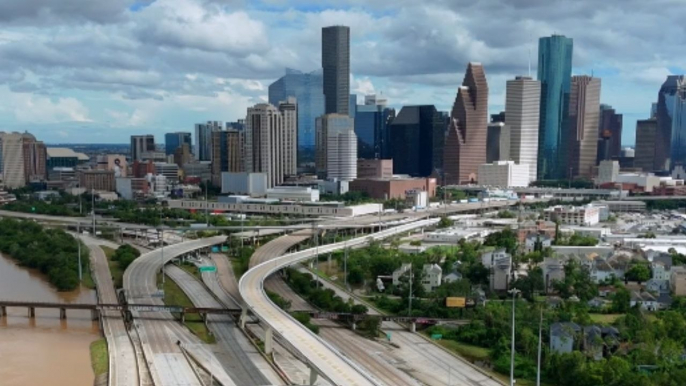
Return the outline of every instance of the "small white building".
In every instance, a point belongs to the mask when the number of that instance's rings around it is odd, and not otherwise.
[[[604,160],[600,162],[598,169],[598,176],[597,181],[598,185],[611,182],[616,182],[618,178],[620,170],[620,166],[618,161],[614,160]]]
[[[314,189],[310,187],[290,186],[279,186],[267,190],[266,194],[268,199],[276,199],[284,201],[309,202],[318,202],[320,197],[320,193],[318,189]]]
[[[432,292],[436,288],[440,286],[442,282],[442,270],[440,266],[436,264],[424,264],[423,269],[422,284],[426,292]]]
[[[221,172],[222,189],[222,193],[228,193],[241,195],[260,196],[264,196],[267,191],[267,173],[228,172]]]
[[[478,168],[478,180],[480,185],[488,186],[507,187],[528,187],[530,182],[529,168],[529,164],[517,164],[513,161],[496,161],[491,164],[481,164]]]
[[[599,209],[592,205],[578,206],[580,207],[560,205],[544,209],[544,219],[547,221],[553,221],[558,220],[561,224],[576,225],[581,225],[588,226],[597,224],[599,221]]]
[[[410,272],[411,268],[411,264],[410,263],[406,263],[401,265],[401,267],[395,270],[392,275],[392,281],[393,285],[397,286],[401,283],[400,278],[404,276],[405,274]]]
[[[562,228],[562,231],[568,230],[579,236],[593,237],[599,239],[606,236],[611,234],[611,228],[591,227],[587,227],[571,225],[567,225]]]
[[[546,235],[528,234],[525,240],[525,252],[530,253],[534,251],[536,246],[536,242],[540,241],[542,245],[542,248],[552,247],[552,238]]]
[[[482,263],[485,267],[490,268],[497,264],[499,261],[511,258],[511,255],[503,248],[488,252],[484,252],[481,256]]]
[[[443,278],[443,282],[446,283],[450,283],[462,280],[462,274],[459,274],[461,273],[454,271],[456,272],[452,272],[444,277]]]

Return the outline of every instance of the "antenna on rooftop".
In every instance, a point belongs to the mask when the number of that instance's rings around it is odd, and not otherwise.
[[[531,77],[531,50],[529,47],[528,54],[528,76]]]

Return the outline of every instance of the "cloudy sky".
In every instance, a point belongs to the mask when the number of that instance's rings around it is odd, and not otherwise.
[[[489,80],[491,112],[503,110],[505,80],[528,72],[529,57],[535,74],[538,37],[558,33],[574,38],[574,74],[593,74],[602,78],[602,101],[625,113],[624,144],[634,144],[635,119],[645,118],[666,75],[683,72],[686,61],[685,0],[420,0],[75,0],[1,0],[0,5],[0,130],[28,130],[48,143],[65,142],[126,143],[130,134],[152,133],[160,140],[166,131],[191,130],[194,123],[210,120],[229,121],[244,117],[246,107],[266,99],[268,85],[282,75],[286,67],[309,71],[320,67],[320,27],[336,24],[352,27],[351,88],[358,94],[382,92],[396,108],[406,104],[434,104],[440,109],[449,110],[468,61],[483,62]]]

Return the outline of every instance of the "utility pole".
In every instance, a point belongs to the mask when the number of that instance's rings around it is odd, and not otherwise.
[[[320,282],[319,275],[316,270],[317,269],[319,253],[318,254],[319,244],[319,227],[317,227],[316,234],[315,233],[316,251],[315,263],[314,267],[315,269],[316,283],[318,289],[320,286]],[[314,222],[313,225],[314,227]]]
[[[93,233],[93,237],[97,236],[96,235],[96,230],[95,211],[95,205],[94,194],[94,190],[93,188],[91,193],[92,199],[92,221]]]
[[[347,275],[348,277],[347,268],[348,253],[347,244],[347,238],[344,243],[344,281],[346,290],[348,290],[348,280]]]
[[[512,325],[511,348],[511,355],[510,378],[510,386],[515,386],[514,372],[515,350],[515,310],[516,296],[520,291],[516,287],[507,292],[512,293]]]
[[[165,272],[164,247],[164,230],[160,229],[161,251],[162,271],[162,283],[164,286],[165,282]]]
[[[413,283],[413,278],[412,263],[410,263],[410,283],[408,301],[409,301],[408,310],[408,317],[411,316],[412,304],[412,297],[413,293],[412,289]]]
[[[83,279],[82,269],[81,252],[80,231],[80,222],[78,222],[77,225],[77,235],[76,239],[78,248],[78,264],[79,282],[81,283]]]
[[[208,181],[205,181],[205,201],[206,227],[210,226],[209,225],[209,215],[208,196]]]
[[[543,309],[542,306],[540,310],[539,331],[538,343],[537,364],[537,371],[536,386],[540,386],[541,364],[542,342],[542,325],[543,313]]]

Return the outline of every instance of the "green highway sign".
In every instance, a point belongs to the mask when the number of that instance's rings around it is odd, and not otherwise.
[[[216,271],[216,267],[214,266],[201,266],[199,269],[200,272],[214,272]]]
[[[435,340],[439,340],[442,339],[442,334],[432,334],[431,337],[431,339]]]

